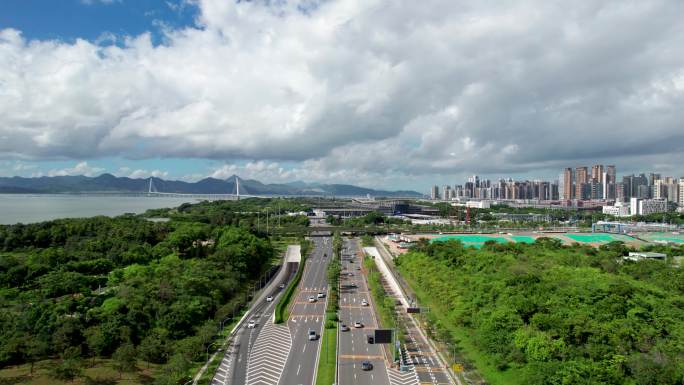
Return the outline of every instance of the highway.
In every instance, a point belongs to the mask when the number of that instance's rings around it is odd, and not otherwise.
[[[279,383],[283,385],[314,385],[320,346],[320,336],[323,328],[327,298],[317,298],[318,293],[327,293],[327,267],[332,254],[332,237],[312,237],[314,248],[307,260],[298,293],[295,298],[289,320],[287,324],[291,335],[292,347]],[[309,330],[314,330],[318,337],[315,341],[309,341],[308,334]],[[311,296],[316,298],[316,302],[308,302]]]
[[[373,334],[378,325],[373,308],[374,304],[365,279],[361,270],[362,259],[359,254],[358,240],[345,240],[342,255],[342,273],[340,299],[340,321],[350,327],[349,331],[339,331],[339,350],[338,355],[339,385],[390,385],[385,357],[385,348],[379,344],[368,344],[367,339],[367,334]],[[363,371],[360,364],[364,361],[370,361],[373,365],[373,369],[369,371]],[[355,328],[354,323],[358,321],[363,324],[363,328]],[[364,299],[368,302],[368,306],[361,305]]]
[[[276,351],[282,358],[281,371],[289,351],[289,333],[284,325],[273,325],[272,320],[275,306],[282,292],[278,284],[283,283],[286,287],[296,272],[294,269],[289,273],[284,281],[273,281],[259,297],[248,312],[245,320],[236,333],[212,379],[211,385],[240,385],[251,383],[277,384],[277,379],[280,373],[272,373],[268,370],[261,370],[261,375],[247,379],[249,368],[253,374],[256,370],[256,366],[261,356],[257,350],[262,341],[269,341],[274,347],[280,347]],[[271,371],[277,369],[277,357],[264,357]],[[259,382],[262,376],[276,378],[273,382]],[[250,320],[254,320],[256,325],[253,329],[246,326]],[[273,295],[273,301],[269,302],[265,301],[266,295]],[[283,342],[282,346],[278,346],[278,341]],[[274,334],[281,338],[273,338]]]

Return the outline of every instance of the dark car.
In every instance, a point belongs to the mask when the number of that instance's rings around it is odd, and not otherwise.
[[[369,334],[369,335],[365,336],[367,337],[367,342],[370,344],[374,344],[374,336]]]
[[[368,361],[363,361],[361,366],[363,371],[369,371],[373,369],[373,364]]]

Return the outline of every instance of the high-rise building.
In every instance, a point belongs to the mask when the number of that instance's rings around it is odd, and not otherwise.
[[[608,178],[607,182],[610,183],[616,183],[616,169],[615,165],[608,165],[606,168],[606,173],[608,176]]]
[[[679,179],[679,195],[678,204],[680,208],[684,207],[684,177],[683,177]]]
[[[661,174],[655,173],[650,173],[648,179],[647,183],[649,186],[653,186],[654,185],[656,180],[660,180],[661,178]]]
[[[666,183],[665,187],[667,194],[666,193],[668,202],[678,203],[679,201],[679,184],[675,183],[672,181],[674,183]]]
[[[602,178],[604,171],[604,166],[602,165],[595,165],[593,166],[592,167],[591,176],[591,180],[596,182],[597,183],[602,183]]]
[[[439,191],[439,187],[436,185],[434,185],[431,190],[431,198],[432,200],[436,200],[440,198]]]
[[[652,197],[655,199],[662,199],[667,198],[667,190],[665,181],[661,179],[658,179],[654,181],[652,191]]]
[[[616,199],[616,195],[617,191],[616,186],[616,169],[614,165],[608,165],[605,171],[602,176],[603,192],[603,199],[607,199],[612,200]]]
[[[573,180],[573,172],[572,168],[565,168],[563,175],[563,200],[569,200],[573,199],[574,195]]]
[[[596,181],[596,180],[592,179],[588,184],[589,184],[590,193],[590,197],[593,201],[594,200],[604,199],[603,194],[603,187],[602,183]]]
[[[615,197],[616,201],[623,202],[627,202],[629,198],[628,199],[628,194],[626,194],[625,185],[622,183],[616,183],[615,186]]]
[[[648,179],[643,173],[638,176],[632,175],[623,177],[623,183],[624,193],[625,199],[629,199],[633,197],[640,198],[648,198],[650,195],[650,188],[648,185]]]
[[[588,185],[589,180],[588,169],[587,167],[577,167],[575,175],[575,199],[580,200],[585,200],[589,199],[587,193],[588,191],[590,196],[591,189]]]
[[[451,187],[448,185],[444,185],[442,189],[442,199],[445,200],[450,200],[451,198]]]
[[[479,176],[475,175],[472,176],[468,178],[468,182],[472,183],[473,185],[473,190],[478,187],[480,187],[480,181]]]
[[[459,185],[455,185],[454,188],[454,197],[459,198],[464,197],[463,186]]]

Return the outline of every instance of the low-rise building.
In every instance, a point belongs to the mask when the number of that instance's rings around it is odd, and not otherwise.
[[[491,213],[498,221],[517,222],[551,222],[551,219],[549,215],[533,213],[524,214],[522,213],[512,214],[514,213]]]
[[[668,211],[668,205],[667,200],[663,199],[647,199],[631,198],[630,203],[630,215],[647,215],[657,213],[663,213]]]
[[[482,200],[478,201],[466,201],[465,206],[470,208],[487,209],[491,207],[491,202],[488,200]]]
[[[666,254],[653,252],[629,252],[628,256],[623,256],[623,260],[637,261],[649,259],[652,260],[666,260]]]
[[[612,206],[602,206],[602,213],[618,217],[625,217],[630,216],[630,207],[618,201]]]

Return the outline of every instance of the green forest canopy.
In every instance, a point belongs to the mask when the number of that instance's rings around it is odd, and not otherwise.
[[[129,215],[113,218],[66,219],[27,225],[0,226],[0,367],[55,357],[66,363],[74,357],[109,357],[118,350],[136,351],[140,358],[149,362],[182,366],[202,358],[206,347],[215,336],[220,321],[244,305],[248,285],[269,267],[275,251],[268,238],[256,232],[250,215],[244,215],[224,203],[187,206],[175,211],[176,218],[167,223],[151,222],[137,216]],[[173,383],[183,374],[173,370],[166,370],[172,378],[158,383]]]
[[[670,261],[622,262],[620,257],[628,251],[622,243],[615,242],[596,249],[588,246],[563,246],[556,240],[543,238],[530,245],[488,243],[480,250],[465,247],[458,241],[428,243],[423,241],[413,250],[397,259],[399,269],[416,290],[423,305],[430,307],[430,315],[440,333],[458,345],[474,347],[468,356],[488,358],[478,364],[487,378],[505,379],[501,384],[682,384],[684,369],[684,269],[673,267]],[[659,247],[671,255],[684,255],[684,249]]]

